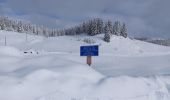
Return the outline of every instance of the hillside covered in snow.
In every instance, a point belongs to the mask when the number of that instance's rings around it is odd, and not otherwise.
[[[103,41],[104,34],[93,36],[82,35],[70,36],[48,37],[39,36],[23,33],[0,31],[0,100],[70,100],[170,100],[170,93],[169,95],[170,88],[170,47],[167,47],[135,40],[130,39],[115,35],[111,38],[109,43]],[[93,57],[93,64],[89,67],[86,63],[86,57],[80,57],[80,45],[99,45],[99,57]],[[86,40],[91,40],[93,44],[88,44]]]

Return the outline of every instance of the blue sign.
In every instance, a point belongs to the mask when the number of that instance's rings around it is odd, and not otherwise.
[[[99,52],[99,48],[98,45],[95,45],[91,46],[81,46],[80,49],[80,56],[98,56],[99,55],[98,50]]]

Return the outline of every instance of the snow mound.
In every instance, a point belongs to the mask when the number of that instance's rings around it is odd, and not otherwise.
[[[71,68],[66,68],[65,73],[57,72],[51,70],[45,69],[34,70],[33,72],[22,78],[17,78],[8,76],[4,77],[1,76],[0,79],[1,83],[0,84],[0,89],[3,91],[0,91],[0,99],[5,100],[40,100],[169,100],[170,97],[166,85],[163,80],[159,77],[150,77],[146,78],[142,77],[130,77],[126,76],[118,77],[111,77],[113,78],[104,77],[98,74],[99,73],[91,70],[93,69],[89,68],[83,68],[83,66],[79,66],[80,68],[79,68],[72,66],[76,70],[68,70]],[[86,70],[81,74],[81,68]]]
[[[15,56],[22,56],[23,54],[21,51],[14,47],[6,46],[0,46],[0,54],[2,55]]]
[[[127,77],[107,78],[102,78],[95,82],[89,81],[91,80],[86,80],[82,78],[70,77],[63,75],[57,78],[53,78],[56,79],[50,82],[57,84],[53,86],[57,86],[56,88],[57,90],[44,96],[38,98],[37,100],[169,100],[170,97],[167,89],[165,84],[158,78],[138,78]]]

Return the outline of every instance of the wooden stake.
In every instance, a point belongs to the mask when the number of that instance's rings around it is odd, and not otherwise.
[[[87,63],[90,67],[92,63],[92,57],[91,56],[87,56]]]
[[[26,35],[26,43],[28,39],[27,40],[28,36],[27,38],[27,32]]]
[[[7,45],[6,36],[5,37],[5,47]]]

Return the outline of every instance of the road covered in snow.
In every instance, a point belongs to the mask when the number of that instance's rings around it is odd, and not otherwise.
[[[18,33],[12,32],[0,31],[0,100],[69,100],[170,100],[170,94],[169,92],[170,88],[170,48],[149,43],[113,36],[110,43],[105,43],[102,39],[102,35],[97,36],[93,37],[83,36],[64,36],[52,38],[47,38],[39,36],[29,35],[27,41],[26,41],[24,33]],[[81,45],[89,45],[83,41],[89,38],[96,42],[95,44],[99,45],[100,52],[98,57],[93,57],[93,63],[91,67],[87,66],[85,57],[80,57],[79,51]],[[6,37],[7,42],[7,46],[4,46],[4,37]]]

